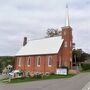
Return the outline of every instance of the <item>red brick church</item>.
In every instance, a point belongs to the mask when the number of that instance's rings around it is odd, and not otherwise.
[[[27,44],[22,47],[17,53],[16,56],[15,69],[18,70],[22,70],[26,72],[31,72],[33,73],[38,72],[45,73],[49,72],[50,73],[55,73],[57,68],[62,67],[68,67],[69,69],[72,68],[72,28],[70,26],[66,26],[61,28],[63,29],[60,31],[60,36],[47,38],[37,40],[33,40],[28,42],[26,41]]]
[[[46,38],[37,40],[32,40],[28,42],[27,43],[27,38],[25,38],[25,42],[23,47],[17,52],[16,56],[15,69],[18,70],[22,70],[26,72],[34,73],[38,72],[40,73],[44,73],[44,74],[48,72],[51,73],[56,73],[57,68],[64,67],[68,67],[69,69],[72,68],[72,29],[69,24],[69,15],[68,15],[67,15],[66,19],[66,23],[65,27],[62,27],[60,33],[60,35],[55,37]],[[68,9],[67,6],[66,8]],[[68,14],[68,11],[67,13]]]

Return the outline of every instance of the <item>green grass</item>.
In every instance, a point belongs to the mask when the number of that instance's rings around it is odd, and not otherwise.
[[[69,75],[50,75],[37,78],[35,77],[31,78],[29,77],[16,79],[13,79],[9,82],[7,81],[9,80],[4,81],[5,83],[15,83],[28,82],[34,81],[43,80],[56,79],[69,78],[75,76],[71,74],[67,74]]]
[[[2,81],[3,80],[0,80],[0,84]]]
[[[90,72],[90,70],[82,70],[82,72]]]
[[[65,78],[69,78],[75,75],[71,74],[67,74],[69,75],[55,75],[45,76],[44,79],[54,79]]]

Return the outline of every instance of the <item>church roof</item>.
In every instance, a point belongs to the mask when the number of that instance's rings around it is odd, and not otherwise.
[[[59,51],[63,42],[63,40],[61,36],[57,36],[57,37],[43,38],[45,39],[34,40],[30,41],[17,52],[16,56],[20,56],[29,55],[38,55],[51,54],[57,54]]]

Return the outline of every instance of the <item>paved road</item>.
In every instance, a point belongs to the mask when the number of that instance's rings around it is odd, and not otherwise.
[[[38,81],[25,83],[11,84],[6,84],[0,83],[0,90],[82,90],[82,89],[90,80],[90,73],[82,73],[69,79],[60,79],[50,80]]]

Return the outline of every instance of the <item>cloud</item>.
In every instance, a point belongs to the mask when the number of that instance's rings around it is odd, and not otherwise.
[[[33,0],[0,0],[0,43],[0,55],[15,55],[16,52],[21,48],[23,40],[23,37],[26,36],[30,39],[28,40],[40,38],[45,37],[47,28],[51,27],[54,28],[59,28],[65,25],[65,10],[66,0],[61,0],[63,1],[57,0],[37,0],[39,1]],[[90,1],[88,0],[83,1],[81,0],[68,0],[69,5],[70,23],[73,29],[74,42],[76,43],[76,48],[81,48],[87,52],[89,52],[90,54],[90,47],[89,49],[90,42],[89,44],[90,34],[89,36],[90,30],[90,20],[89,18],[90,14],[89,9],[90,11]]]

